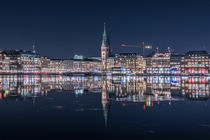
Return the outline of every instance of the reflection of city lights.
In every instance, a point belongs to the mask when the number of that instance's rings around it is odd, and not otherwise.
[[[8,75],[10,76],[0,75],[0,90],[2,91],[0,94],[0,98],[14,97],[19,98],[28,98],[46,95],[40,93],[48,93],[52,90],[62,90],[73,91],[76,95],[80,96],[87,92],[100,94],[103,87],[106,94],[110,94],[110,98],[112,98],[117,101],[122,102],[123,107],[127,106],[128,102],[136,103],[140,103],[144,104],[144,110],[147,107],[152,107],[156,105],[163,101],[167,101],[169,105],[176,100],[177,96],[181,97],[185,97],[198,100],[205,98],[209,98],[209,77],[199,76],[195,77],[190,76],[180,77],[155,76],[147,77],[139,77],[129,76],[129,78],[125,76],[112,77],[106,78],[99,76],[91,76],[87,77],[83,76],[64,76],[60,75],[58,76],[54,75],[38,76],[40,75],[34,76],[30,75],[30,76],[25,75],[23,76],[16,76]],[[120,80],[127,81],[125,82],[119,83]],[[177,94],[174,97],[171,93]],[[181,82],[175,82],[171,82],[172,80]]]

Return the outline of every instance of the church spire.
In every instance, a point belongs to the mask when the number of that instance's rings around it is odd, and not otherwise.
[[[104,30],[103,35],[103,39],[102,43],[107,47],[110,46],[109,40],[106,29],[106,23],[104,23]]]

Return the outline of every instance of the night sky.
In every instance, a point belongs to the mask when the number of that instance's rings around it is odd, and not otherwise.
[[[166,1],[156,0],[141,0],[135,1],[129,0],[125,1],[121,0],[88,0],[84,1],[78,0],[61,1],[63,0],[53,1],[42,0],[14,1],[8,0],[0,3],[0,48],[15,49],[19,49],[32,50],[32,42],[36,42],[36,50],[42,55],[54,58],[70,58],[75,54],[82,54],[88,56],[100,56],[100,48],[102,39],[103,27],[103,23],[106,21],[111,44],[114,52],[139,52],[139,49],[135,48],[123,48],[119,45],[123,42],[129,44],[139,44],[143,41],[152,45],[154,47],[159,46],[160,50],[166,50],[168,46],[174,49],[178,52],[183,53],[189,50],[202,50],[207,49],[210,53],[210,2],[199,0],[195,1],[191,0],[170,0]]]

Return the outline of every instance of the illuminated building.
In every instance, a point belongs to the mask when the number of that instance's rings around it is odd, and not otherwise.
[[[104,22],[104,30],[102,43],[101,48],[101,60],[104,72],[105,71],[107,70],[107,59],[110,57],[111,53],[111,46],[109,40],[109,38],[107,34],[106,28],[106,24]]]
[[[85,58],[87,59],[79,60],[74,60],[73,63],[73,67],[72,72],[85,73],[98,73],[102,71],[102,65],[100,60],[95,59],[91,59]]]
[[[71,59],[64,59],[63,62],[64,71],[62,72],[67,73],[68,73],[72,72],[73,68],[73,60]]]
[[[4,52],[2,52],[2,73],[10,73],[10,57]]]
[[[41,57],[41,73],[46,74],[50,73],[50,60],[51,62],[50,58],[46,57]]]
[[[50,68],[49,66],[50,73],[58,74],[62,74],[64,70],[63,60],[61,59],[51,59],[50,64]]]
[[[145,72],[146,68],[146,63],[143,57],[135,53],[120,53],[122,54],[117,54],[114,59],[114,65],[113,72],[115,73],[116,70],[115,69],[119,68],[120,75],[121,74],[143,74]]]
[[[147,62],[146,66],[147,72],[149,74],[166,74],[166,75],[170,74],[170,59],[171,53],[167,52],[163,53],[155,53],[150,56],[147,58],[146,59],[146,64]]]
[[[41,69],[41,64],[40,55],[33,53],[29,51],[21,51],[20,53],[20,57],[18,61],[18,65],[19,65],[22,72],[23,73],[40,73]]]
[[[184,55],[181,60],[181,70],[182,74],[208,74],[209,72],[209,54],[205,51],[190,51]]]
[[[177,54],[171,54],[170,59],[170,74],[179,74],[177,75],[181,74],[181,58],[185,55]]]
[[[20,51],[16,50],[4,50],[2,53],[2,72],[5,73],[40,73],[41,69],[41,64],[40,55],[38,54],[32,53],[34,52],[21,50]]]
[[[115,63],[115,57],[109,57],[107,60],[107,72],[111,73],[109,72],[111,72],[113,67],[114,67]]]

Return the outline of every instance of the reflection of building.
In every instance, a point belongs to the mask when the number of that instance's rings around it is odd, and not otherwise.
[[[109,116],[110,106],[111,106],[109,94],[107,90],[107,80],[105,80],[103,81],[102,90],[102,100],[103,110],[105,123],[105,127],[107,127],[108,123],[108,116],[109,118],[108,114]]]
[[[122,102],[123,106],[130,103],[140,103],[145,104],[145,107],[151,107],[158,104],[162,101],[168,101],[169,103],[175,100],[186,97],[190,99],[203,99],[207,100],[210,96],[209,95],[209,77],[205,76],[184,77],[174,76],[150,76],[146,77],[136,76],[114,76],[110,77],[92,76],[87,77],[81,76],[73,76],[51,75],[0,75],[0,98],[4,100],[9,99],[15,99],[19,100],[30,99],[44,95],[49,94],[50,91],[70,91],[74,93],[78,96],[82,96],[87,93],[96,93],[101,94],[102,103],[104,111],[105,122],[107,125],[109,111],[111,102],[110,101],[114,99],[119,102]]]
[[[170,99],[171,95],[171,84],[170,77],[166,76],[151,76],[153,77],[148,77],[147,80],[147,93],[152,94],[156,96],[160,96],[169,97]]]
[[[209,85],[209,77],[200,77],[194,76],[196,77],[183,77],[182,80],[182,94],[187,96],[188,98],[193,99],[206,99],[206,100],[210,97],[209,94],[210,90]]]
[[[184,57],[182,57],[181,62],[181,72],[184,74],[205,74],[209,73],[209,54],[205,51],[188,51],[190,52],[186,53]]]

